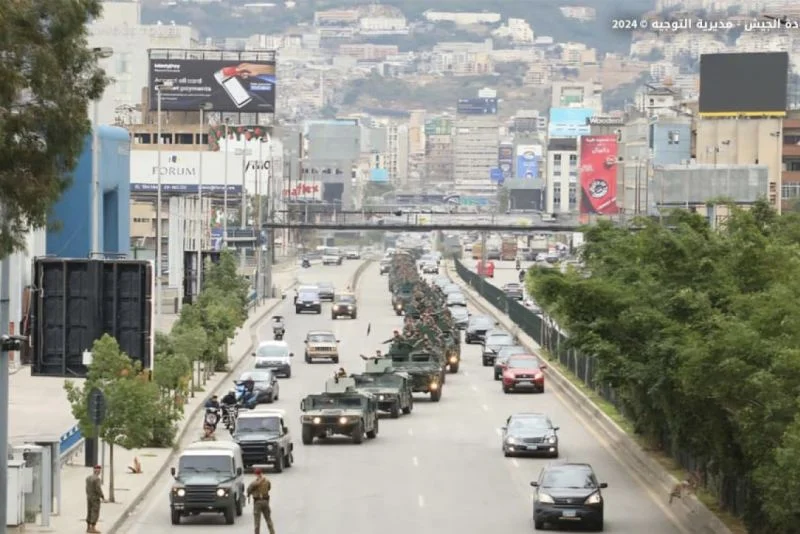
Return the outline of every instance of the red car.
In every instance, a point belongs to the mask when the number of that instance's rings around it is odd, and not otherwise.
[[[534,356],[522,355],[514,355],[509,358],[503,369],[502,376],[502,386],[504,393],[509,393],[515,391],[529,390],[535,392],[543,393],[545,389],[545,379],[543,371],[547,366]]]
[[[483,262],[479,261],[476,265],[476,271],[478,275],[487,277],[492,278],[494,277],[495,264],[491,261],[487,261],[487,262],[484,268]]]

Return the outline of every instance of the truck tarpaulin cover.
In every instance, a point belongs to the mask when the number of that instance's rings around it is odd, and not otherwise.
[[[580,162],[581,208],[581,214],[601,214],[605,215],[618,213],[617,198],[617,137],[613,135],[602,135],[598,136],[581,136]]]

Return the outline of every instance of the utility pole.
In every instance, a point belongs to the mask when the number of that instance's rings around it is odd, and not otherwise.
[[[257,204],[257,222],[255,225],[257,234],[256,265],[256,304],[260,303],[264,293],[263,266],[263,250],[264,244],[261,239],[263,228],[263,206],[261,190],[262,186],[261,164],[262,160],[262,148],[264,140],[263,138],[259,140],[258,163],[256,170],[256,181],[255,185]]]
[[[228,223],[228,153],[230,149],[229,144],[228,130],[229,126],[229,119],[225,117],[224,132],[225,142],[224,151],[225,149],[224,158],[224,177],[223,206],[223,237],[222,246],[223,250],[227,249],[228,231],[227,227]]]
[[[2,335],[0,339],[0,504],[0,533],[5,534],[7,530],[6,526],[7,522],[8,482],[8,448],[9,396],[9,360],[7,356],[8,352],[21,350],[22,343],[27,339],[21,336]]]
[[[197,252],[197,261],[196,288],[198,298],[202,287],[203,255],[203,245],[202,247],[204,233],[205,211],[203,205],[203,153],[205,148],[203,145],[203,137],[206,127],[205,122],[204,111],[214,108],[211,103],[208,102],[200,107],[199,114],[200,129],[199,140],[200,144],[198,174],[198,209],[200,215],[197,232],[198,234],[196,246]]]
[[[274,144],[273,140],[270,136],[269,157],[270,162],[267,177],[268,211],[268,215],[272,224],[274,221],[275,207],[274,203],[275,195],[275,185],[273,148]],[[275,229],[271,227],[267,229],[267,262],[265,272],[265,284],[269,297],[272,297],[272,268],[275,261],[275,241],[274,237],[275,233]],[[262,220],[259,216],[259,227]]]

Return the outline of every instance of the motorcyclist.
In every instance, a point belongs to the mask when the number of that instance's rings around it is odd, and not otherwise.
[[[519,281],[520,283],[524,282],[525,278],[525,272],[524,270],[520,270],[519,273]]]
[[[222,398],[221,403],[225,405],[231,406],[236,404],[237,401],[236,396],[236,391],[232,389],[233,390],[229,390],[227,394]]]
[[[333,377],[336,379],[345,378],[347,377],[347,373],[344,368],[340,367]]]
[[[301,267],[306,268],[310,267],[311,266],[310,261],[307,256],[303,256],[301,262]]]
[[[220,409],[220,403],[217,395],[213,395],[210,399],[206,401],[205,405],[205,409]]]
[[[516,261],[515,266],[516,264],[516,269],[519,270],[521,269],[521,262],[519,258],[517,258]]]

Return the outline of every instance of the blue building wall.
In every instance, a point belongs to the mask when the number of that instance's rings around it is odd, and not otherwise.
[[[130,138],[127,129],[111,126],[100,126],[98,131],[99,141],[99,177],[102,196],[100,204],[100,253],[130,255]],[[91,255],[92,169],[92,136],[88,135],[84,144],[84,150],[72,175],[72,183],[54,207],[51,220],[58,223],[58,229],[47,231],[46,254],[62,257],[83,258]]]
[[[675,122],[657,122],[651,126],[650,141],[650,145],[653,150],[653,159],[652,164],[657,166],[679,164],[687,162],[691,157],[691,126],[689,123]]]

